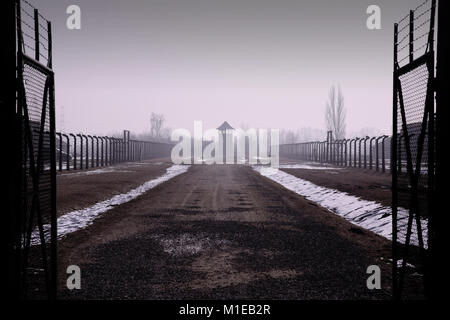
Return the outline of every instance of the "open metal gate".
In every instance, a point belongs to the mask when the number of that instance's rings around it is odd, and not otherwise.
[[[56,298],[57,267],[56,263],[57,251],[56,182],[54,74],[52,70],[52,40],[51,23],[44,18],[35,7],[25,0],[16,0],[17,62],[17,119],[18,123],[16,135],[20,136],[21,152],[20,201],[17,210],[16,252],[19,270],[18,274],[21,297],[30,298]]]
[[[405,279],[413,273],[423,278],[423,292],[427,293],[427,284],[429,243],[428,236],[431,227],[429,223],[433,212],[433,200],[435,188],[435,90],[434,86],[435,78],[435,22],[436,0],[426,0],[407,15],[394,26],[394,84],[393,109],[392,170],[393,210],[392,214],[393,266],[393,285],[394,295],[397,299],[401,297],[407,283]]]

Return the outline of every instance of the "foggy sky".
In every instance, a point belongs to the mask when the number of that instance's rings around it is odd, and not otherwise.
[[[376,127],[387,133],[391,131],[393,24],[419,3],[414,0],[341,0],[146,0],[31,0],[53,24],[53,55],[56,80],[57,123],[59,130],[97,134],[105,134],[129,129],[134,132],[148,131],[150,112],[164,113],[169,127],[192,129],[194,120],[203,120],[206,128],[218,127],[225,119],[236,128],[243,124],[264,128],[290,128],[311,127],[321,129],[325,128],[324,111],[330,85],[341,85],[347,110],[347,133],[366,127]],[[382,15],[382,30],[371,31],[366,28],[366,8],[372,4],[380,5]],[[66,26],[66,7],[72,4],[79,5],[82,11],[82,30],[68,30]]]

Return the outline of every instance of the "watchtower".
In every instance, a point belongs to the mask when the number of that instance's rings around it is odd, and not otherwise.
[[[222,134],[223,148],[223,163],[226,164],[226,159],[227,159],[226,155],[226,151],[227,141],[232,143],[233,141],[233,137],[232,130],[234,130],[234,128],[226,121],[216,129],[220,132],[221,136]]]

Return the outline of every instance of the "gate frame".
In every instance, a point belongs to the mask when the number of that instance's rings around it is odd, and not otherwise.
[[[48,110],[49,132],[42,131],[43,129],[41,120],[41,129],[39,141],[43,134],[49,133],[50,149],[50,256],[48,261],[45,246],[46,242],[42,243],[43,237],[43,223],[39,218],[40,213],[38,207],[36,210],[38,220],[37,226],[40,231],[42,256],[45,275],[45,282],[48,299],[53,300],[57,298],[57,224],[56,201],[56,145],[55,112],[54,73],[52,69],[52,33],[51,22],[47,20],[48,59],[47,66],[43,65],[39,60],[38,49],[33,59],[23,52],[23,47],[21,9],[22,0],[15,0],[15,17],[16,24],[14,29],[17,34],[16,42],[17,44],[17,79],[16,83],[17,97],[17,110],[16,117],[19,123],[16,127],[16,135],[21,138],[18,144],[19,149],[22,149],[22,143],[28,151],[30,141],[23,142],[22,135],[24,130],[29,130],[29,128],[23,128],[23,117],[25,117],[25,123],[29,122],[28,113],[22,114],[24,110],[27,112],[26,89],[24,84],[23,69],[26,64],[39,71],[46,77],[46,86],[43,99],[44,105],[48,103]],[[21,248],[22,244],[16,245],[16,250],[20,256],[18,269],[19,275],[19,294],[23,297],[27,274],[26,267],[28,260],[29,238],[23,249]],[[36,190],[39,186],[39,181],[40,173],[34,170],[39,170],[39,156],[37,166],[34,165],[34,154],[32,155],[30,165],[31,170],[36,172],[31,174],[33,183],[32,189]],[[21,214],[23,210],[20,199],[21,188],[19,189],[18,198],[18,209],[15,214]],[[35,19],[35,35],[39,36],[39,23]],[[21,159],[20,164],[21,169],[20,178],[24,174],[23,170],[24,160],[20,154]],[[34,19],[39,17],[38,9],[34,9]],[[39,153],[42,142],[40,140],[37,152]],[[21,229],[16,231],[19,237],[21,236]],[[23,223],[21,220],[18,225],[19,229]],[[29,132],[25,136],[31,137]],[[28,236],[31,233],[28,229]]]
[[[434,46],[435,40],[437,0],[431,0],[430,17],[430,25],[427,42],[428,46],[424,54],[414,60],[414,11],[410,9],[409,18],[409,62],[400,68],[398,58],[398,24],[394,24],[393,99],[393,131],[391,143],[392,148],[391,155],[392,185],[392,264],[393,298],[397,300],[401,298],[404,282],[408,252],[412,230],[412,223],[416,223],[421,258],[424,270],[423,283],[425,296],[430,296],[430,289],[428,285],[429,265],[431,260],[429,258],[430,251],[425,252],[422,235],[422,229],[418,204],[418,193],[417,186],[420,175],[421,162],[425,144],[425,136],[427,136],[428,204],[428,229],[430,234],[433,226],[429,223],[433,213],[433,202],[435,189],[434,178],[435,174],[434,167],[434,153],[436,149],[434,133],[435,111],[434,95],[436,91],[435,82],[435,53]],[[428,77],[421,130],[418,142],[418,153],[416,158],[412,158],[409,138],[408,125],[406,117],[400,77],[425,65],[428,71]],[[407,160],[407,178],[411,186],[411,206],[409,210],[408,223],[402,265],[399,273],[397,263],[399,258],[398,245],[398,170],[397,166],[398,162],[398,113],[399,109],[401,113],[401,122],[405,144],[405,149]],[[432,245],[428,241],[428,248]]]

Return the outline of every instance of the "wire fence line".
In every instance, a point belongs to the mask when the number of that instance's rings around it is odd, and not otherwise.
[[[20,8],[16,13],[16,19],[20,20],[19,27],[19,33],[22,38],[22,47],[23,53],[41,63],[45,65],[49,64],[51,60],[51,51],[50,44],[51,30],[50,23],[39,11],[34,5],[27,1],[22,0]]]
[[[17,295],[23,298],[38,292],[50,299],[55,299],[57,290],[57,217],[56,194],[55,96],[54,75],[52,64],[52,35],[51,22],[45,19],[38,9],[25,0],[18,0],[11,3],[14,7],[10,14],[15,14],[15,39],[8,44],[16,48],[16,108],[14,118],[9,120],[17,123],[14,127],[14,137],[19,145],[13,157],[17,163],[14,171],[17,195],[14,200],[14,214],[10,228],[13,232],[10,240],[13,245],[11,252],[16,270],[11,277]],[[32,230],[39,229],[39,250],[31,249]],[[44,237],[44,225],[49,225],[49,238]]]
[[[174,144],[148,141],[131,140],[129,131],[125,130],[123,138],[119,138],[107,136],[102,136],[83,134],[56,132],[56,150],[58,171],[82,170],[113,165],[126,162],[136,162],[158,158],[169,157]]]
[[[436,5],[435,1],[429,0],[425,0],[419,5],[398,21],[396,34],[398,39],[395,43],[397,47],[398,62],[399,66],[406,65],[422,55],[426,52],[430,50],[429,45],[433,46],[435,41],[430,41],[430,29],[432,34],[434,31],[434,25],[430,14],[435,10]]]
[[[430,294],[429,288],[426,284],[430,276],[428,269],[433,259],[431,255],[434,240],[429,241],[430,245],[426,248],[425,243],[428,234],[434,236],[432,221],[434,217],[435,170],[436,166],[435,156],[436,150],[436,128],[435,97],[437,92],[434,84],[436,59],[435,50],[436,14],[437,0],[425,0],[398,23],[394,25],[394,39],[393,108],[392,183],[392,214],[393,296],[397,299],[401,299],[403,290],[407,285],[407,263],[413,262],[423,274],[423,288],[426,297]],[[402,223],[401,213],[401,203],[409,203],[409,210],[406,224]],[[411,239],[416,236],[418,240],[418,249],[414,247]],[[405,234],[405,243],[399,244],[398,238]]]
[[[359,137],[348,139],[333,140],[331,131],[329,130],[326,141],[320,141],[286,144],[280,145],[280,156],[295,159],[345,167],[360,168],[385,172],[390,169],[390,159],[391,137],[386,135],[371,137]]]

